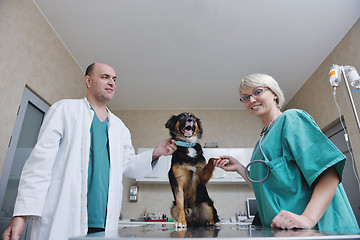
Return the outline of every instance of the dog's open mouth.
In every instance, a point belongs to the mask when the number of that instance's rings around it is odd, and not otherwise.
[[[185,137],[190,137],[192,136],[194,131],[193,128],[193,122],[186,122],[185,126],[186,127],[182,128],[182,131]]]

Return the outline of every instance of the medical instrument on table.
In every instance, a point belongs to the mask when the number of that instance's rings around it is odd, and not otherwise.
[[[265,163],[267,163],[266,159],[267,159],[265,155],[261,146],[261,145],[263,138],[268,131],[271,126],[278,116],[278,113],[273,119],[268,125],[268,126],[261,131],[259,143],[259,147],[262,154],[264,158],[264,160],[254,160],[249,163],[245,168],[245,175],[247,179],[251,182],[256,183],[260,183],[265,181],[269,176],[270,172],[270,167]],[[267,168],[267,172],[264,178],[259,180],[257,180],[251,179],[249,175],[248,174],[250,166],[256,163],[263,163]]]

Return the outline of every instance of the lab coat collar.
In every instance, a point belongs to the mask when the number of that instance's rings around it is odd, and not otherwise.
[[[84,97],[84,100],[87,106],[89,111],[91,112],[93,118],[94,111],[91,109],[91,106],[87,99],[87,97]],[[106,106],[106,109],[108,113],[108,123],[112,122],[111,121],[112,115],[113,115],[109,108]]]

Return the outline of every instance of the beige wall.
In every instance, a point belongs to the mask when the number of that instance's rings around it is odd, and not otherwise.
[[[260,121],[256,118],[248,114],[246,110],[190,110],[201,120],[204,131],[203,137],[200,141],[202,147],[205,142],[218,142],[219,146],[223,148],[253,147],[258,139],[262,126]],[[153,111],[128,110],[124,111],[112,111],[122,119],[131,132],[133,143],[135,149],[155,147],[158,143],[166,138],[170,137],[168,131],[164,126],[166,122],[172,115],[176,115],[182,112],[181,110],[163,110]],[[129,188],[134,180],[124,178],[124,195],[122,212],[125,218],[136,218],[140,216],[147,207],[147,212],[160,212],[170,216],[170,209],[173,199],[171,189],[169,184],[144,184],[140,183],[139,190],[139,200],[136,204],[129,201]],[[255,196],[252,191],[245,183],[241,184],[209,184],[208,187],[209,194],[213,201],[218,211],[220,217],[227,219],[231,216],[235,216],[235,211],[246,211],[246,198]]]
[[[0,173],[2,171],[8,144],[15,121],[18,107],[19,106],[25,85],[27,85],[46,101],[51,104],[60,99],[65,98],[78,98],[85,95],[85,88],[82,81],[83,77],[83,73],[76,63],[35,5],[31,0],[6,0],[0,2],[0,70],[1,74],[0,103],[0,124],[1,128],[0,135]]]
[[[356,67],[360,72],[360,18],[341,41],[311,76],[304,85],[291,100],[285,108],[300,108],[305,110],[312,115],[322,130],[327,130],[340,120],[339,113],[334,100],[332,88],[329,82],[329,70],[332,64],[345,65],[350,65]],[[345,83],[343,82],[338,86],[336,97],[347,127],[354,156],[357,167],[357,171],[360,172],[360,134],[355,120],[354,113],[351,106]],[[351,92],[357,109],[357,113],[360,118],[360,93],[355,88],[351,87]],[[311,57],[311,52],[308,56]]]
[[[134,147],[137,148],[141,147],[144,148],[153,147],[164,139],[170,137],[168,130],[164,127],[166,122],[172,115],[176,115],[185,111],[189,111],[195,114],[201,120],[204,131],[202,139],[199,141],[202,146],[206,142],[218,142],[219,147],[253,147],[258,139],[262,126],[260,121],[255,117],[247,113],[247,110],[237,110],[135,110],[113,111],[119,118],[123,120],[126,125],[130,130]]]

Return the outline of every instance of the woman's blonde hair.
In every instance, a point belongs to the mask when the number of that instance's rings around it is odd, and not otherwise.
[[[251,74],[245,77],[240,81],[239,91],[241,94],[241,90],[245,87],[266,87],[270,89],[277,97],[276,102],[278,106],[279,109],[284,105],[285,99],[284,95],[277,82],[274,78],[268,75],[259,73],[254,73],[256,74]]]

